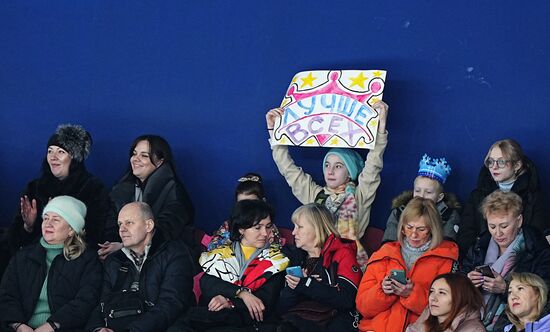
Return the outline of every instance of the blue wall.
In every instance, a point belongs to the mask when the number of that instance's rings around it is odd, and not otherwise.
[[[237,177],[250,170],[264,175],[269,198],[278,211],[278,223],[289,226],[289,216],[298,204],[271,159],[264,119],[265,111],[279,104],[294,73],[309,69],[386,69],[388,73],[384,98],[390,106],[388,127],[390,136],[380,188],[374,205],[372,224],[384,226],[391,198],[410,186],[422,153],[447,156],[454,169],[446,187],[464,200],[474,185],[483,158],[491,142],[502,137],[516,137],[541,170],[550,166],[550,156],[547,151],[550,92],[550,2],[533,0],[519,5],[517,1],[280,1],[28,1],[1,1],[0,10],[0,173],[4,179],[0,189],[0,224],[8,224],[18,204],[19,193],[27,181],[38,176],[48,137],[59,123],[80,123],[94,135],[94,149],[86,165],[111,188],[127,167],[127,150],[132,139],[141,133],[158,133],[169,139],[176,153],[178,170],[197,208],[196,224],[209,231],[226,218],[231,206]],[[321,181],[321,149],[292,149],[292,153],[299,164]],[[541,171],[542,182],[548,187],[550,176]],[[223,130],[232,134],[226,137],[215,133]]]

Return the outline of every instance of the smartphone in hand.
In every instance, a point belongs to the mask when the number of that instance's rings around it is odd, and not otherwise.
[[[475,267],[475,271],[479,272],[480,273],[484,276],[490,277],[491,278],[495,278],[494,274],[490,266],[488,265],[483,265]]]
[[[303,278],[304,276],[302,270],[303,269],[299,266],[293,266],[291,267],[287,267],[286,270],[287,275],[295,276],[296,277]]]
[[[407,284],[406,275],[404,270],[391,270],[390,273],[390,278],[404,285]]]

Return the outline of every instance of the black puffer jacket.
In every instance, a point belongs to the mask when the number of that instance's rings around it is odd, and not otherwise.
[[[540,231],[528,226],[522,226],[525,242],[525,250],[517,258],[516,266],[513,271],[516,272],[528,272],[536,274],[545,280],[546,284],[550,285],[550,246]],[[476,266],[483,265],[486,257],[487,251],[491,237],[491,235],[488,231],[478,237],[474,246],[470,248],[466,257],[462,262],[462,267],[461,271],[466,274],[474,270]],[[494,331],[501,331],[504,326],[510,323],[505,314],[501,314],[497,322]],[[505,304],[507,293],[502,295],[502,300]]]
[[[192,290],[193,286],[193,264],[187,247],[180,241],[165,241],[161,232],[156,232],[153,238],[151,246],[140,273],[122,249],[109,255],[104,264],[104,277],[101,303],[105,302],[112,292],[131,289],[131,283],[138,281],[139,285],[140,296],[148,305],[145,313],[140,316],[127,327],[127,331],[166,331],[174,322],[176,318],[180,317],[195,300]],[[93,312],[87,327],[91,331],[99,327],[104,327],[104,321],[100,303]],[[120,289],[114,289],[121,268],[128,271],[124,275],[124,279]]]
[[[19,248],[40,240],[41,235],[42,211],[51,198],[63,195],[67,195],[72,196],[82,201],[87,206],[87,212],[85,220],[86,240],[88,245],[93,249],[97,249],[97,243],[102,243],[104,239],[103,235],[105,223],[109,215],[110,209],[110,201],[107,189],[103,184],[100,179],[94,176],[86,170],[84,165],[80,164],[75,170],[71,172],[67,178],[63,180],[58,180],[48,172],[43,176],[30,182],[20,196],[28,195],[29,200],[36,199],[37,203],[37,217],[33,229],[31,233],[26,232],[23,227],[23,221],[19,206],[6,238],[12,256]]]
[[[498,188],[498,184],[493,179],[489,171],[486,167],[482,167],[478,179],[477,188],[470,195],[469,199],[462,212],[460,226],[457,238],[457,242],[459,246],[461,257],[465,257],[469,249],[474,243],[476,238],[481,234],[487,230],[487,222],[479,210],[483,199]],[[539,186],[538,176],[535,166],[531,161],[527,160],[525,167],[525,172],[519,176],[512,187],[512,191],[518,194],[523,199],[523,224],[528,225],[537,229],[542,233],[550,227],[550,219],[548,219],[548,211],[545,205],[544,197]]]
[[[90,314],[98,302],[100,292],[102,275],[101,266],[95,251],[87,249],[81,256],[68,262],[62,254],[54,258],[49,271],[47,292],[49,305],[51,314],[50,319],[61,324],[61,331],[81,330],[85,326]],[[46,250],[37,242],[20,250],[12,259],[3,277],[0,287],[0,318],[3,330],[14,331],[6,325],[13,322],[28,322],[34,312],[46,275]]]
[[[155,218],[155,225],[163,234],[166,239],[183,239],[190,249],[194,247],[193,226],[194,209],[188,194],[181,182],[178,181],[169,164],[163,164],[150,175],[146,181],[143,191],[143,201],[149,204],[153,211]],[[112,200],[114,204],[114,209],[107,232],[111,238],[118,236],[118,229],[116,217],[124,205],[135,201],[135,191],[137,179],[130,171],[113,188],[110,194]]]

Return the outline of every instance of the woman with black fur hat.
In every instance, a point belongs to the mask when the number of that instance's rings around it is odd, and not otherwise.
[[[85,222],[87,244],[96,249],[97,244],[104,241],[103,230],[110,206],[110,202],[107,189],[99,179],[88,172],[85,167],[84,161],[89,155],[92,143],[91,135],[82,127],[78,125],[65,124],[59,126],[47,142],[47,153],[42,164],[42,176],[28,183],[21,196],[20,205],[6,238],[6,243],[11,256],[20,248],[40,240],[42,221],[39,217],[44,207],[52,198],[63,195],[73,196],[86,204],[88,211]],[[0,268],[4,270],[4,263]]]

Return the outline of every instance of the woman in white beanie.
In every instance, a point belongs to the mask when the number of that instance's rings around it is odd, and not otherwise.
[[[45,149],[46,154],[42,164],[42,176],[28,183],[21,196],[20,205],[9,229],[4,246],[9,253],[4,257],[11,257],[21,248],[37,241],[41,238],[42,209],[54,196],[69,195],[81,200],[87,206],[87,215],[85,219],[85,227],[87,234],[87,244],[96,248],[98,243],[102,243],[106,240],[113,240],[103,237],[104,225],[110,210],[110,201],[107,188],[103,184],[101,180],[87,171],[84,162],[90,153],[92,142],[91,135],[82,126],[66,124],[59,126],[55,132],[49,139]],[[0,271],[6,266],[7,262],[0,262]]]
[[[19,250],[9,263],[0,285],[0,329],[19,332],[32,331],[74,331],[84,328],[90,314],[98,301],[102,278],[101,265],[94,250],[87,250],[84,240],[84,231],[86,208],[84,203],[70,196],[59,196],[52,199],[42,210],[42,236],[39,242]]]

